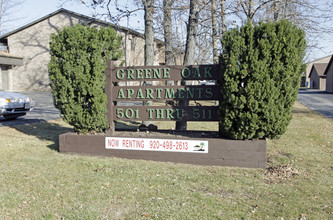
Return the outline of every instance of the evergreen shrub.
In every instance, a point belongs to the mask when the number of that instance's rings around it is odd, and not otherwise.
[[[105,87],[105,76],[104,71],[106,67],[106,60],[110,58],[114,60],[118,59],[122,56],[121,43],[121,38],[111,27],[98,29],[94,27],[79,25],[65,27],[56,34],[51,34],[50,46],[51,60],[48,66],[49,70],[50,85],[52,89],[53,99],[55,107],[59,109],[63,119],[68,123],[73,126],[76,131],[83,132],[96,132],[104,131],[108,126],[106,115],[107,109],[107,98],[104,91]]]
[[[277,138],[284,133],[292,117],[291,113],[292,105],[296,100],[301,77],[301,73],[304,69],[303,60],[306,46],[305,35],[303,31],[286,20],[284,20],[274,23],[262,23],[254,25],[248,23],[240,28],[236,28],[227,32],[223,38],[224,51],[220,58],[221,68],[221,88],[222,98],[220,112],[220,128],[225,136],[229,138],[238,139]]]

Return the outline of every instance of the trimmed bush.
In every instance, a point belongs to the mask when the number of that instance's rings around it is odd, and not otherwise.
[[[239,139],[277,138],[284,133],[292,117],[291,113],[292,105],[296,100],[302,72],[304,68],[303,61],[306,44],[304,32],[299,28],[291,24],[289,21],[284,20],[276,23],[263,23],[253,26],[249,23],[239,29],[238,28],[228,31],[223,38],[223,44],[225,48],[220,60],[222,69],[221,74],[221,88],[222,98],[220,112],[220,128],[225,136],[230,138]]]
[[[65,27],[56,34],[52,34],[50,44],[51,60],[48,66],[49,70],[50,85],[52,89],[53,98],[55,107],[59,109],[63,119],[68,123],[73,126],[76,131],[83,132],[102,131],[108,128],[106,115],[107,109],[107,98],[104,91],[105,85],[105,76],[104,71],[106,67],[106,60],[112,58],[113,60],[121,58],[122,53],[121,48],[121,39],[111,27],[98,29],[94,27],[76,25],[69,27]]]

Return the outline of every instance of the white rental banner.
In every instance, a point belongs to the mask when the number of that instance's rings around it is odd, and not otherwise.
[[[129,138],[109,137],[105,137],[105,149],[129,150],[136,150],[155,151],[176,152],[199,153],[208,153],[208,141],[194,140],[187,140],[165,139],[159,139],[137,138]]]

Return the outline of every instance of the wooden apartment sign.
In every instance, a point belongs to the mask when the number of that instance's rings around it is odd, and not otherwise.
[[[216,132],[213,136],[204,136],[201,131],[183,131],[175,133],[167,131],[167,135],[157,132],[115,132],[115,121],[122,121],[126,120],[137,121],[218,121],[218,106],[165,106],[165,101],[200,100],[220,100],[221,95],[219,89],[220,85],[208,85],[174,86],[166,85],[165,81],[208,80],[219,80],[219,67],[214,65],[180,66],[113,67],[111,61],[108,61],[106,71],[106,85],[105,90],[108,100],[107,111],[107,117],[112,129],[111,134],[99,135],[78,135],[74,133],[68,133],[59,136],[59,151],[66,153],[77,153],[99,155],[133,159],[138,159],[204,165],[232,166],[266,168],[266,140],[231,140],[220,138]],[[157,86],[150,85],[134,86],[126,86],[126,82],[132,81],[146,82],[155,81],[163,81],[158,83],[152,83]],[[154,101],[160,106],[142,106],[142,101]]]
[[[154,66],[132,67],[113,67],[111,60],[106,70],[107,82],[106,91],[109,103],[108,108],[108,115],[109,121],[124,121],[128,120],[135,121],[164,121],[168,120],[181,121],[218,121],[218,106],[125,106],[121,104],[130,101],[162,101],[205,100],[220,100],[221,95],[217,83],[214,85],[179,85],[167,86],[165,81],[187,81],[210,80],[219,80],[219,65],[210,65],[182,66],[178,65],[172,66]],[[120,86],[122,82],[130,82],[132,81],[141,82],[160,81],[162,85],[156,86],[149,85],[135,86]]]

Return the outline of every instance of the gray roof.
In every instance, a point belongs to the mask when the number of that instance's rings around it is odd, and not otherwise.
[[[328,63],[314,63],[309,76],[310,77],[314,69],[315,69],[319,77],[323,77],[327,66],[328,66]]]
[[[78,16],[91,21],[93,23],[98,23],[104,26],[110,26],[114,28],[116,30],[122,30],[122,31],[130,33],[132,35],[138,36],[139,37],[144,38],[144,36],[143,34],[128,28],[117,25],[107,22],[97,19],[81,14],[62,8],[58,10],[43,17],[25,25],[19,28],[9,32],[1,36],[0,35],[0,40],[3,39],[7,38],[9,36],[21,31],[38,23],[55,15],[61,13],[65,13],[70,14],[76,16]],[[162,43],[164,42],[160,40],[156,38],[155,37],[155,41],[158,41],[158,43]]]

